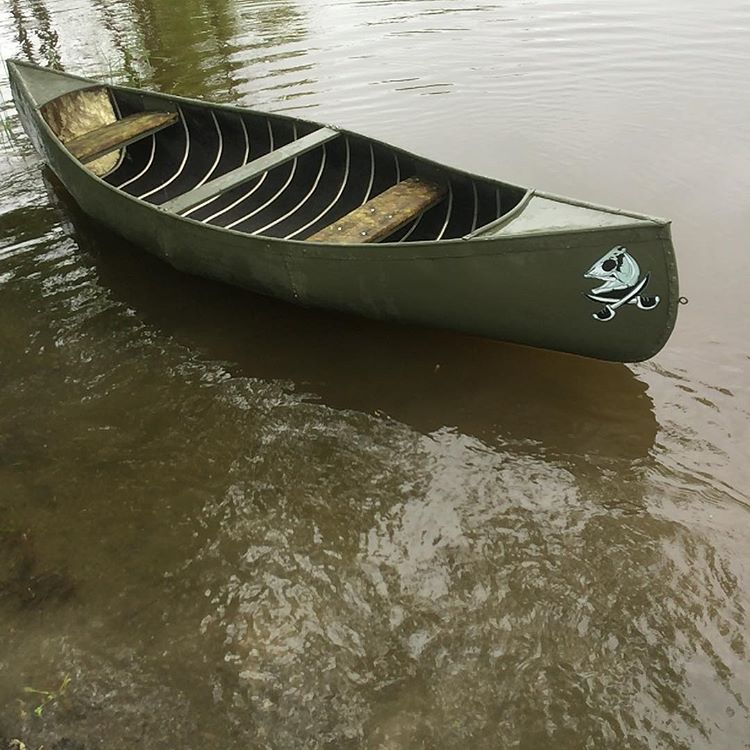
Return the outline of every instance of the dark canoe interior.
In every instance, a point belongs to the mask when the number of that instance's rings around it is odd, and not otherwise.
[[[497,219],[514,208],[526,194],[522,188],[466,175],[435,165],[360,136],[328,131],[332,138],[209,197],[178,212],[195,220],[254,235],[305,241],[351,214],[356,222],[366,210],[375,214],[375,197],[384,193],[413,176],[440,187],[440,194],[431,203],[409,207],[409,195],[401,188],[398,199],[404,202],[401,225],[392,231],[394,207],[380,206],[392,224],[384,223],[377,241],[412,242],[458,239]],[[321,126],[280,116],[238,111],[165,99],[158,96],[106,88],[117,119],[167,109],[178,115],[165,126],[118,145],[119,157],[102,178],[111,185],[155,205],[165,205],[200,188],[203,192],[217,180],[262,157],[282,150],[305,136],[314,142]]]

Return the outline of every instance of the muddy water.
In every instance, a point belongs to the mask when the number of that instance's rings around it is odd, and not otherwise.
[[[5,0],[0,17],[1,53],[166,91],[303,115],[359,130],[447,163],[540,188],[673,218],[683,292],[691,299],[666,350],[638,367],[611,365],[456,336],[304,311],[175,273],[84,218],[40,164],[19,127],[3,72],[0,183],[0,738],[22,737],[30,747],[142,748],[743,748],[750,739],[750,530],[748,301],[750,204],[750,10],[741,2],[508,2],[252,2],[248,0]]]

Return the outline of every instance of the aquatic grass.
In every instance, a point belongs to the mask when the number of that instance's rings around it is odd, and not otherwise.
[[[6,113],[10,108],[10,103],[5,99],[2,88],[0,86],[0,126],[4,135],[3,140],[7,139],[8,143],[12,145],[17,142],[17,135],[11,123],[11,119]],[[7,70],[5,58],[0,51],[0,62],[3,70]]]
[[[23,688],[23,692],[30,695],[39,696],[41,699],[33,710],[34,715],[41,719],[46,708],[52,704],[58,702],[64,695],[71,681],[70,675],[66,674],[63,679],[59,687],[55,690],[41,690],[27,686]]]
[[[0,126],[2,126],[3,132],[7,137],[10,142],[12,142],[13,134],[12,128],[10,124],[7,116],[4,111],[0,113]],[[0,106],[4,107],[5,103],[1,94],[0,95]]]
[[[8,143],[13,144],[16,140],[16,136],[9,117],[6,113],[8,105],[0,89],[0,126],[4,135],[3,137],[4,141],[7,138]]]
[[[17,738],[11,739],[8,743],[8,750],[29,750],[28,746],[21,740]],[[38,750],[43,750],[43,745],[38,748]]]
[[[131,86],[138,87],[142,86],[142,77],[136,70],[131,70],[127,59],[121,64],[115,65],[110,56],[105,53],[101,47],[97,45],[96,48],[98,56],[104,63],[106,67],[106,73],[96,76],[104,79],[111,85],[116,85],[124,83]]]
[[[98,57],[103,60],[107,70],[106,74],[102,73],[102,77],[105,78],[110,85],[115,85],[116,81],[116,75],[115,68],[109,56],[105,53],[101,47],[97,43],[96,48]]]
[[[6,113],[7,104],[1,86],[0,88],[0,124],[5,132],[9,137],[12,132]],[[4,70],[6,66],[4,56],[0,52],[0,65],[1,63]]]

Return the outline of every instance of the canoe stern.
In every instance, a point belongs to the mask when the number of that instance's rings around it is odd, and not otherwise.
[[[669,224],[612,227],[595,231],[572,231],[549,234],[499,237],[417,246],[357,246],[334,256],[330,247],[308,248],[286,257],[299,302],[312,306],[323,306],[382,319],[400,320],[607,360],[633,362],[651,358],[664,346],[674,326],[678,307],[678,282]],[[594,266],[607,278],[588,276]],[[606,292],[593,292],[608,284]]]

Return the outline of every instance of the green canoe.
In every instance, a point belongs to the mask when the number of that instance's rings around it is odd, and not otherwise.
[[[641,361],[660,351],[674,327],[679,300],[676,268],[668,221],[539,192],[443,166],[361,135],[304,120],[104,84],[11,59],[7,64],[14,97],[24,128],[43,158],[87,214],[183,271],[212,278],[301,305],[322,307],[377,318],[434,326],[507,341],[615,361]]]

